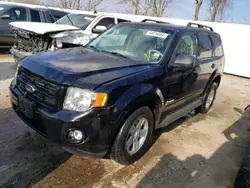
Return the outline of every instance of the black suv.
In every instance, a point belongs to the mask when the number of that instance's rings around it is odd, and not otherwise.
[[[12,105],[17,114],[30,126],[38,132],[52,141],[62,146],[65,150],[78,155],[92,157],[102,157],[108,154],[116,161],[123,164],[130,164],[137,160],[147,151],[151,137],[155,129],[163,127],[183,116],[195,109],[202,113],[207,113],[211,107],[215,98],[216,91],[220,83],[224,65],[223,49],[220,36],[208,27],[200,25],[193,27],[191,23],[186,27],[167,24],[153,23],[121,23],[109,29],[84,47],[80,47],[64,49],[53,52],[46,52],[26,58],[20,62],[15,77],[10,86]]]

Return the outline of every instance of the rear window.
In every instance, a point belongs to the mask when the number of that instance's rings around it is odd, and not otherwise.
[[[30,10],[31,14],[31,20],[34,22],[41,22],[41,20],[39,12],[35,10]]]
[[[222,44],[221,39],[218,35],[213,35],[213,40],[215,48],[215,57],[220,57],[224,55],[223,48]]]

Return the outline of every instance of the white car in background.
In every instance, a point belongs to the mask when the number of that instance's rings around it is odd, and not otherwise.
[[[65,48],[80,46],[85,46],[88,42],[113,25],[123,22],[139,21],[143,18],[127,15],[125,18],[124,15],[116,14],[99,13],[95,12],[89,12],[83,11],[83,13],[77,13],[69,14],[65,16],[60,19],[55,23],[45,23],[23,22],[11,22],[10,24],[14,32],[18,42],[12,47],[11,52],[17,62],[26,57],[40,52],[49,50],[54,51],[58,49]]]

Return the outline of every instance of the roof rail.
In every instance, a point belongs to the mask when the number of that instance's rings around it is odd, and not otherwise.
[[[192,27],[192,25],[194,25],[198,26],[198,28],[208,29],[212,31],[213,31],[213,28],[209,26],[204,25],[191,22],[190,21],[187,25],[187,27]]]
[[[149,19],[145,19],[140,22],[152,22],[159,23],[170,24],[170,23],[157,20]]]

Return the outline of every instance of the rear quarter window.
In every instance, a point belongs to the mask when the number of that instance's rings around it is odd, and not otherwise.
[[[224,55],[224,53],[222,43],[220,36],[216,35],[212,35],[212,37],[214,44],[215,57],[220,57]]]
[[[205,59],[213,57],[212,56],[213,51],[212,44],[210,37],[206,34],[198,34],[198,43],[199,41],[198,48],[199,58],[201,59]]]

